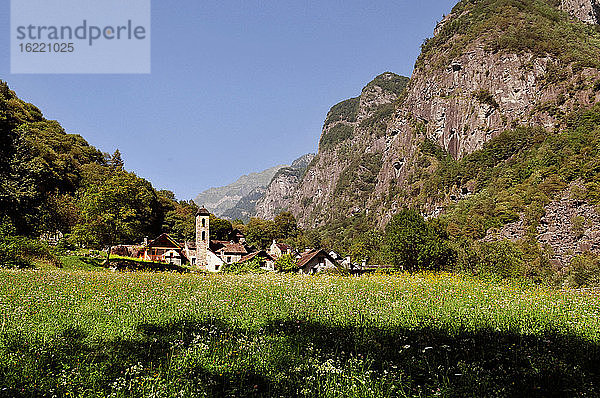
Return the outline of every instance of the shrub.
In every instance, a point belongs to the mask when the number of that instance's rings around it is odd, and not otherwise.
[[[346,140],[353,136],[354,128],[348,124],[338,123],[324,132],[320,140],[319,146],[321,150],[329,149]]]
[[[399,96],[403,93],[406,88],[408,84],[410,79],[390,72],[386,72],[378,76],[364,88],[367,89],[376,86],[381,87],[385,91],[387,91]]]
[[[356,122],[358,110],[360,103],[360,97],[356,97],[341,102],[333,106],[330,110],[325,121],[325,126],[342,120],[351,123]]]
[[[499,105],[492,95],[489,91],[484,89],[480,89],[473,94],[473,97],[477,99],[480,103],[489,105],[496,109],[499,108]]]
[[[598,257],[591,254],[583,254],[585,255],[576,256],[572,259],[568,269],[567,270],[565,277],[564,285],[571,288],[594,287],[600,286],[600,260]]]
[[[574,216],[571,221],[571,231],[577,238],[581,238],[584,234],[585,232],[585,228],[586,220],[584,217],[580,216]]]
[[[481,275],[496,275],[502,278],[516,278],[523,275],[524,262],[523,257],[523,252],[516,243],[506,240],[491,242],[478,242],[474,244],[474,257],[475,263],[472,264],[474,271]]]
[[[37,240],[16,236],[5,236],[0,238],[0,268],[34,268],[34,260],[42,260],[57,266],[61,264],[51,252],[47,244]]]
[[[286,254],[277,259],[275,263],[275,269],[280,272],[290,273],[299,271],[299,269],[295,260],[293,256],[289,254]]]
[[[252,260],[225,265],[223,268],[223,272],[226,273],[239,275],[242,274],[249,274],[254,273],[259,274],[268,272],[264,270],[262,270],[259,259],[253,258]]]

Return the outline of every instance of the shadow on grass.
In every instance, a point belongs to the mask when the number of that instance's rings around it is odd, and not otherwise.
[[[185,321],[169,324],[140,324],[134,338],[94,342],[80,329],[67,329],[45,342],[31,342],[14,335],[3,335],[0,354],[0,397],[85,396],[104,396],[114,390],[116,381],[131,387],[133,378],[160,374],[162,382],[189,390],[190,386],[199,386],[210,396],[298,396],[306,385],[305,381],[314,373],[314,360],[333,359],[343,366],[351,358],[363,358],[375,380],[397,368],[412,395],[429,396],[439,391],[442,396],[457,397],[516,396],[539,397],[598,396],[600,383],[600,346],[578,338],[550,332],[542,336],[531,336],[486,330],[477,332],[450,332],[428,328],[420,330],[337,327],[302,321],[276,321],[258,330],[238,329],[229,323],[217,320],[204,322]],[[240,341],[254,340],[265,342],[277,341],[280,348],[243,364],[232,360],[226,362],[225,347],[239,347]],[[229,364],[224,369],[191,359],[183,366],[173,366],[173,358],[184,358],[191,348],[203,343],[212,342],[206,349]],[[123,396],[136,396],[135,389],[126,391]]]

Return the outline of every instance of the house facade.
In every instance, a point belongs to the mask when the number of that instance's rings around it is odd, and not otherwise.
[[[276,259],[284,255],[292,254],[292,247],[286,244],[276,242],[276,240],[273,240],[273,241],[269,248],[268,253],[273,257]]]
[[[168,263],[170,264],[181,265],[189,261],[189,259],[186,255],[184,248],[167,234],[163,233],[157,238],[149,243],[142,252],[141,258],[147,261]]]
[[[313,274],[329,270],[337,269],[339,265],[335,259],[331,257],[331,255],[324,250],[320,249],[316,249],[303,252],[297,262],[297,265],[301,273],[306,274]]]

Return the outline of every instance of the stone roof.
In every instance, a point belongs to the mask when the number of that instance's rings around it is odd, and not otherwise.
[[[210,213],[204,206],[200,208],[199,207],[197,214],[198,215],[205,216],[209,216],[210,214]]]
[[[251,260],[256,257],[259,256],[266,259],[273,261],[275,260],[265,251],[263,250],[259,251],[257,251],[246,255],[242,257],[239,261],[240,263],[243,262]]]
[[[276,243],[276,246],[283,252],[290,250],[291,250],[291,246],[284,243]]]
[[[223,246],[225,247],[218,249],[222,251],[226,254],[240,254],[244,255],[248,253],[246,249],[243,244],[237,243],[230,243],[230,242]]]
[[[318,255],[322,255],[329,259],[333,264],[336,264],[336,260],[333,259],[325,250],[321,249],[314,249],[307,252],[301,254],[301,256],[298,260],[297,264],[299,268],[302,268],[313,259]]]

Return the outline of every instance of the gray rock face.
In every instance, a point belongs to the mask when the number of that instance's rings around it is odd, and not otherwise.
[[[230,220],[242,220],[243,222],[247,222],[256,215],[256,207],[258,202],[263,199],[267,190],[266,188],[261,186],[256,188],[239,200],[234,207],[225,211],[221,216]]]
[[[573,257],[588,252],[600,254],[600,215],[595,207],[583,201],[577,199],[573,192],[577,189],[584,189],[577,183],[573,183],[559,197],[545,207],[545,214],[541,219],[540,224],[537,229],[537,241],[548,250],[551,262],[557,271],[561,271],[570,264]],[[496,231],[490,230],[484,241],[492,241],[505,239],[516,241],[525,238],[525,226],[522,220],[508,224]]]
[[[355,120],[342,120],[323,126],[322,138],[334,134],[342,126],[349,129],[351,133],[348,137],[339,140],[334,145],[320,146],[318,154],[306,172],[293,193],[287,193],[290,198],[287,207],[296,217],[301,225],[309,227],[317,227],[328,221],[333,216],[350,216],[368,210],[368,197],[374,186],[374,179],[379,171],[381,156],[386,149],[388,139],[387,126],[382,120],[392,118],[395,111],[394,102],[398,100],[401,90],[405,86],[407,79],[392,73],[387,72],[378,76],[362,90]],[[397,84],[390,85],[390,81]]]
[[[255,209],[255,215],[260,218],[267,219],[272,219],[279,213],[288,209],[289,204],[292,200],[297,188],[298,184],[307,168],[316,155],[314,154],[307,154],[295,160],[290,167],[284,168],[278,171],[271,181],[263,196],[257,201]]]
[[[568,13],[572,16],[581,20],[586,23],[593,24],[600,24],[600,0],[561,0],[560,8]]]
[[[571,187],[558,199],[550,203],[545,209],[545,213],[538,228],[538,241],[551,249],[551,259],[557,268],[561,269],[568,266],[573,257],[587,252],[600,253],[600,217],[595,207],[585,202],[573,198]]]
[[[209,211],[217,216],[223,216],[229,210],[233,209],[238,202],[257,188],[266,188],[273,176],[282,168],[287,166],[281,165],[260,172],[242,176],[235,182],[226,186],[221,187],[211,188],[201,193],[195,198],[195,202],[200,206],[205,206]]]

